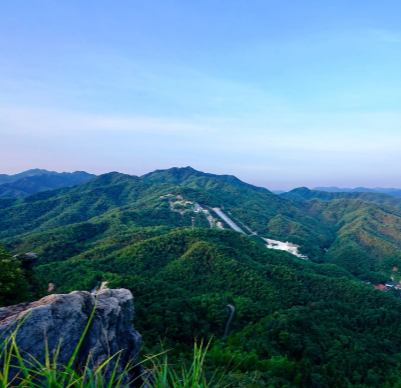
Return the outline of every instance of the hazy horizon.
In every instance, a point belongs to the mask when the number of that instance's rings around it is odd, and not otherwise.
[[[340,189],[354,189],[360,187],[371,189],[383,189],[383,187],[376,186],[374,187],[357,186],[351,187],[341,187],[333,185],[329,186],[312,186],[308,187],[304,185],[296,186],[285,189],[268,187],[254,183],[241,179],[243,182],[252,184],[256,186],[264,187],[272,191],[283,191],[287,192],[300,187],[306,187],[312,190],[320,187],[331,188],[336,187]],[[75,172],[82,171],[93,174],[93,172],[83,170],[63,171],[57,171],[53,169],[35,168],[29,168],[31,169],[15,172],[17,173],[7,174],[8,175],[13,175],[28,171],[37,169],[50,171],[54,171],[60,173],[68,172],[69,173]],[[154,170],[148,171],[142,174],[135,174],[123,173],[129,175],[142,176],[151,172],[156,171]],[[94,174],[97,176],[108,173],[115,172],[124,173],[119,171],[108,171],[98,174]],[[202,171],[195,169],[196,170],[205,173],[214,174],[213,172],[209,171]],[[386,187],[386,189],[397,189],[401,190],[401,188],[393,187]],[[194,168],[191,166],[181,166],[179,167],[170,167],[173,168],[182,168],[189,167]],[[217,175],[234,175],[232,174],[226,174],[215,174]],[[3,174],[0,170],[0,175]],[[165,170],[163,169],[156,169],[159,170]]]
[[[0,6],[0,173],[13,174],[35,167],[63,171],[83,170],[97,174],[114,171],[136,175],[177,166],[190,166],[203,172],[234,175],[246,182],[273,190],[289,190],[299,186],[378,187],[400,187],[401,108],[401,79],[399,75],[401,52],[400,1],[355,0],[352,4],[344,0],[324,4],[316,0],[255,1],[250,2],[205,1],[201,3],[174,0],[167,2],[122,0],[116,4],[102,1],[56,1],[33,0],[28,2],[3,2]]]

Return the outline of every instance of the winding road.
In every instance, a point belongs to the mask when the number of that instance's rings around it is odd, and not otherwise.
[[[229,329],[229,326],[231,322],[235,311],[235,307],[233,305],[229,304],[227,306],[230,310],[230,316],[227,321],[224,334],[223,339],[227,337]]]

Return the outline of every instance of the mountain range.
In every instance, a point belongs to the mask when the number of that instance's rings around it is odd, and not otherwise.
[[[312,189],[315,190],[319,191],[336,192],[362,192],[381,193],[390,195],[396,197],[400,198],[401,196],[401,189],[393,188],[382,188],[378,187],[376,188],[372,188],[358,187],[353,189],[349,188],[327,187],[316,187]]]
[[[115,172],[101,175],[77,185],[39,192],[20,198],[0,198],[0,240],[12,253],[35,252],[38,257],[35,270],[39,279],[56,284],[60,294],[78,289],[91,290],[105,280],[111,288],[130,288],[135,298],[136,326],[144,337],[144,353],[153,354],[169,348],[171,357],[184,358],[191,352],[194,338],[211,340],[207,363],[212,370],[232,363],[236,368],[231,376],[236,386],[339,387],[393,387],[401,378],[401,303],[398,290],[380,291],[364,281],[376,284],[392,281],[397,284],[401,278],[401,208],[397,198],[377,193],[329,193],[301,188],[279,195],[241,181],[234,176],[208,174],[186,167],[155,171],[140,177]],[[287,252],[266,248],[265,238],[293,242],[310,260],[303,260]],[[228,304],[236,308],[227,339],[223,338]],[[217,208],[241,228],[244,233],[233,231],[224,219],[220,217]]]
[[[72,186],[93,178],[97,176],[83,171],[78,171],[71,173],[64,172],[62,173],[40,169],[33,169],[18,174],[12,175],[0,174],[0,198],[22,198],[40,191],[56,189],[58,188]]]
[[[278,196],[266,189],[247,184],[232,176],[203,173],[188,167],[157,171],[139,177],[118,173],[105,174],[75,186],[38,192],[25,198],[5,198],[0,200],[0,238],[5,239],[21,237],[103,216],[114,209],[119,211],[121,217],[140,217],[135,222],[138,227],[164,225],[157,217],[166,217],[176,226],[188,225],[191,220],[181,217],[173,222],[171,217],[180,216],[166,205],[170,201],[161,197],[167,193],[182,196],[185,200],[200,203],[219,219],[211,209],[221,207],[252,238],[268,238],[297,244],[301,253],[308,255],[310,260],[321,263],[328,262],[341,265],[355,275],[377,281],[377,276],[383,273],[382,265],[383,259],[401,257],[400,227],[401,223],[401,199],[378,193],[328,193],[299,188]],[[58,175],[50,175],[46,178],[58,179]],[[41,175],[30,179],[47,177]]]
[[[369,202],[391,206],[401,210],[401,198],[397,198],[388,194],[371,192],[330,192],[315,190],[311,190],[305,187],[301,187],[292,190],[288,192],[278,194],[283,198],[290,199],[303,202],[314,199],[318,199],[324,201],[329,201],[339,199],[359,199],[364,201]]]
[[[57,174],[57,172],[45,170],[46,169],[31,169],[17,174],[11,175],[4,174],[0,174],[0,184],[13,182],[22,178],[40,175],[47,174]]]

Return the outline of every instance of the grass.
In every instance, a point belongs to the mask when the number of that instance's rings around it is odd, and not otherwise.
[[[192,361],[188,367],[184,362],[181,365],[175,366],[169,363],[168,354],[165,352],[160,360],[160,356],[151,359],[153,366],[150,381],[150,385],[155,388],[164,388],[168,387],[181,388],[209,388],[216,387],[223,388],[229,386],[225,382],[225,376],[223,373],[218,379],[216,371],[211,378],[206,378],[204,367],[205,359],[210,342],[205,348],[202,341],[199,347],[195,341]]]
[[[128,374],[131,368],[128,364],[123,372],[118,375],[116,373],[120,358],[121,352],[114,355],[92,367],[90,363],[91,359],[90,354],[85,365],[77,365],[77,356],[88,330],[96,309],[96,305],[74,351],[66,365],[60,365],[58,359],[61,349],[62,344],[61,340],[52,355],[50,354],[47,342],[45,337],[44,352],[44,361],[43,363],[29,354],[23,353],[18,347],[16,338],[18,330],[27,318],[20,322],[14,331],[9,332],[0,344],[0,388],[20,388],[24,387],[35,388],[62,388],[106,388],[127,386]],[[110,376],[106,380],[105,375],[106,368],[113,359],[115,363]]]
[[[207,378],[204,369],[204,364],[209,344],[204,347],[202,341],[199,347],[195,341],[193,356],[189,366],[183,364],[174,366],[169,363],[167,352],[147,357],[146,362],[150,362],[152,367],[141,375],[130,381],[130,372],[135,365],[126,365],[122,373],[116,373],[120,361],[121,351],[92,367],[90,354],[85,365],[77,365],[77,356],[89,327],[95,311],[95,305],[87,325],[67,365],[60,365],[58,358],[62,349],[62,341],[51,355],[46,340],[44,346],[44,363],[27,354],[25,354],[18,348],[16,336],[19,328],[27,318],[20,322],[15,329],[7,334],[0,344],[0,388],[117,388],[128,387],[133,383],[137,386],[144,385],[143,380],[150,388],[210,388],[215,387],[224,388],[229,385],[224,385],[224,374],[218,380],[215,373],[211,378]],[[112,371],[106,375],[106,370],[112,367]],[[110,364],[113,360],[114,366]]]

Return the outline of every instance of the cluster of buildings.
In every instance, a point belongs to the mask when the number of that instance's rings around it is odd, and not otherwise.
[[[384,284],[379,284],[374,286],[375,288],[380,290],[383,291],[388,291],[392,288],[396,289],[401,290],[401,285],[396,285],[392,282],[387,282]]]

